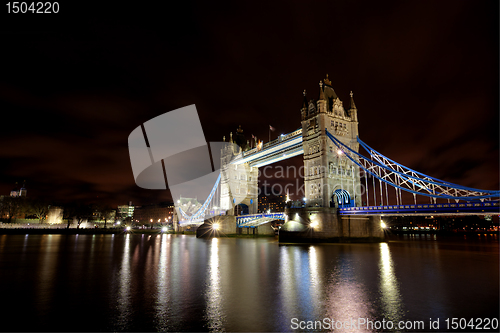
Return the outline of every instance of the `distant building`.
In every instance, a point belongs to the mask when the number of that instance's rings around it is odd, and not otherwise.
[[[279,195],[275,196],[273,195],[267,196],[261,195],[263,196],[259,196],[258,208],[258,212],[260,213],[264,213],[269,211],[272,212],[284,212],[286,205],[286,196],[284,195]]]
[[[8,219],[10,221],[13,219],[25,219],[26,215],[23,208],[22,200],[18,200],[18,198],[25,198],[27,195],[27,191],[25,187],[25,183],[23,183],[23,186],[19,188],[16,181],[16,188],[12,189],[9,196],[0,195],[0,218],[4,219]]]
[[[25,186],[25,182],[23,182],[23,185],[20,189],[17,185],[18,183],[16,182],[16,187],[10,192],[10,196],[13,197],[26,197],[27,195],[27,191]]]
[[[126,220],[128,219],[133,220],[134,216],[134,212],[135,208],[132,203],[131,200],[128,205],[122,205],[118,206],[116,215],[117,219]]]
[[[173,203],[162,203],[158,204],[154,204],[141,206],[136,207],[134,214],[134,222],[141,224],[160,223],[165,224],[165,223],[169,224],[173,221],[174,207]]]
[[[97,209],[93,211],[92,220],[95,221],[102,221],[106,220],[106,222],[111,222],[116,220],[117,211],[113,209],[113,210],[108,211],[105,213]],[[125,220],[128,216],[128,208],[123,210],[127,212],[125,214],[124,212]]]

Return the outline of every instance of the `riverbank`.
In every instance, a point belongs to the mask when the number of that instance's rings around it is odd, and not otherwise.
[[[197,233],[190,231],[179,232],[167,231],[165,232],[160,229],[134,229],[127,231],[122,228],[97,228],[93,229],[89,228],[79,228],[81,229],[73,228],[48,229],[28,228],[0,228],[0,235],[15,235],[32,234],[36,235],[45,234],[58,234],[69,235],[82,234],[86,235],[117,234],[144,234],[148,235],[167,234],[175,234],[194,235]],[[242,234],[229,234],[220,236],[218,237],[241,238],[272,237],[276,235],[264,235]]]
[[[163,232],[159,229],[133,229],[129,231],[126,231],[122,228],[111,228],[107,229],[103,228],[87,229],[68,228],[54,229],[22,228],[12,229],[14,228],[6,229],[0,229],[0,235],[3,234],[123,234],[127,233],[134,234],[158,234],[167,233],[174,234],[174,232]]]

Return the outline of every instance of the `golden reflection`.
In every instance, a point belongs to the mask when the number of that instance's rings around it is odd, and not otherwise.
[[[321,300],[323,293],[323,284],[322,277],[320,271],[318,256],[318,252],[315,245],[311,245],[309,248],[309,275],[310,279],[309,290],[311,298],[311,302],[315,308],[315,310],[321,310],[317,308],[321,308]],[[319,311],[315,311],[316,313],[315,317],[319,317],[320,315]]]
[[[56,265],[60,242],[60,235],[42,235],[42,242],[46,244],[41,248],[43,252],[43,257],[39,275],[40,283],[39,287],[37,288],[39,300],[40,303],[48,303],[51,298],[52,298],[55,278],[57,269]]]
[[[118,308],[119,312],[117,325],[122,328],[128,327],[129,318],[131,313],[130,309],[131,307],[131,302],[130,285],[131,281],[130,260],[130,248],[131,238],[130,234],[126,234],[122,260],[121,267],[118,278],[119,282],[118,301]]]
[[[170,293],[168,288],[169,284],[169,279],[168,270],[170,263],[170,254],[169,250],[170,244],[167,234],[162,234],[160,242],[156,242],[160,244],[160,261],[158,266],[157,281],[157,294],[156,292],[157,299],[155,307],[156,313],[156,318],[158,323],[157,328],[158,331],[165,331],[169,330],[167,326],[169,310],[168,303]]]
[[[387,243],[380,243],[380,260],[379,264],[380,278],[380,287],[383,315],[387,319],[395,322],[401,320],[403,316],[401,294],[400,294],[398,282],[394,272],[394,267],[389,247]]]
[[[223,312],[220,279],[218,238],[213,238],[211,241],[209,263],[208,267],[209,277],[209,282],[206,296],[208,327],[210,331],[219,331],[224,330],[223,323],[224,316]]]
[[[0,237],[0,253],[3,253],[3,250],[6,242],[7,236],[6,234],[5,234]]]

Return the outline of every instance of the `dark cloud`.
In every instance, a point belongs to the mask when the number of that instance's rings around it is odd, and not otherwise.
[[[140,202],[168,200],[169,192],[143,190],[135,186],[128,154],[127,135],[140,124],[165,112],[196,103],[207,141],[219,141],[241,124],[248,138],[251,134],[268,141],[268,124],[276,128],[274,135],[293,131],[300,126],[301,91],[306,88],[310,97],[317,98],[319,81],[327,72],[338,95],[347,106],[350,89],[354,91],[359,118],[360,137],[371,146],[396,161],[433,176],[472,187],[495,189],[499,188],[498,165],[498,2],[432,1],[357,3],[346,1],[304,3],[304,2],[260,4],[237,2],[215,4],[210,2],[170,4],[160,7],[123,5],[92,7],[82,1],[64,5],[61,15],[48,17],[2,15],[0,22],[3,70],[0,79],[1,130],[0,135],[0,194],[8,194],[15,181],[27,180],[30,193],[60,200],[94,200],[98,197],[114,204],[130,200]],[[300,159],[296,158],[290,163],[300,165]]]

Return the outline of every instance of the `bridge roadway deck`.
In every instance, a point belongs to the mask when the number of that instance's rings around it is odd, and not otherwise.
[[[486,201],[488,202],[464,203],[420,204],[414,205],[399,205],[377,206],[369,206],[338,208],[338,215],[372,215],[395,216],[440,216],[473,215],[489,215],[500,214],[500,206],[498,201]],[[266,223],[276,220],[285,220],[285,212],[277,212],[275,213],[267,213],[236,216],[237,228],[254,228]],[[192,225],[199,225],[203,223],[203,219],[180,221],[179,224],[183,226]]]
[[[285,215],[281,212],[279,213],[266,213],[260,214],[244,215],[236,217],[237,225],[238,228],[254,228],[266,223],[276,220],[285,220]]]
[[[373,215],[396,216],[406,216],[410,215],[419,216],[427,216],[432,215],[436,216],[449,215],[485,215],[500,214],[499,201],[487,201],[489,202],[461,203],[451,203],[404,205],[371,206],[339,208],[339,215]]]
[[[262,149],[255,148],[244,152],[233,159],[230,163],[235,165],[246,163],[253,167],[260,167],[303,154],[302,137],[302,128],[295,131],[281,136],[276,139],[263,145]]]

